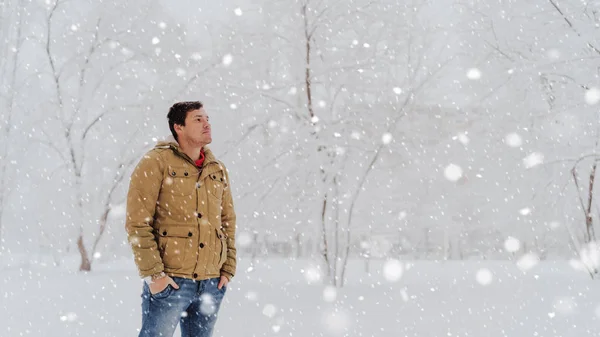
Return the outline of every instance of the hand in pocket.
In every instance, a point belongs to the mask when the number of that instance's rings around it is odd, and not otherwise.
[[[179,287],[175,282],[170,276],[166,276],[166,277],[161,278],[154,281],[153,283],[149,284],[150,293],[153,295],[158,293],[161,292],[167,288],[170,283],[172,285],[174,289],[179,289]]]

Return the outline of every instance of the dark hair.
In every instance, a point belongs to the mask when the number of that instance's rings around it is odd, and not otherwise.
[[[183,102],[178,102],[171,106],[167,115],[170,130],[175,139],[178,140],[177,134],[174,128],[174,124],[185,126],[185,120],[188,112],[190,111],[197,110],[203,107],[203,104],[199,101],[187,101]]]

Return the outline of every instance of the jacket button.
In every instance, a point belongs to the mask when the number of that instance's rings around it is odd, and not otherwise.
[[[214,175],[211,177],[214,179],[216,179],[216,176]]]
[[[202,248],[204,247],[204,243],[200,243],[199,245],[201,249]]]
[[[167,231],[164,231],[163,234],[165,237],[167,235]]]
[[[196,274],[195,272],[193,275],[194,278],[197,278],[198,276],[197,272]]]
[[[188,176],[188,172],[184,172],[184,175],[187,176]]]
[[[202,214],[200,213],[198,213],[197,216],[198,218],[202,218]]]
[[[188,234],[188,237],[191,237],[192,235],[192,234],[190,231]]]
[[[170,173],[172,174],[170,175],[175,176],[176,174],[176,172],[174,171]]]

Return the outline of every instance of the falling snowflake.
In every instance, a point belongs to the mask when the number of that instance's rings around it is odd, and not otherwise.
[[[557,221],[552,221],[548,224],[551,229],[555,230],[559,228],[560,227],[560,223]]]
[[[477,272],[476,277],[477,282],[482,285],[488,285],[492,282],[493,276],[492,272],[488,269],[486,268],[482,268]]]
[[[270,318],[272,318],[277,312],[277,308],[272,304],[267,304],[263,309],[262,314]]]
[[[233,58],[231,54],[227,54],[223,56],[222,61],[223,65],[228,66],[232,63],[233,59]]]
[[[235,15],[240,16],[242,16],[243,12],[242,12],[241,8],[236,8],[234,11]]]
[[[387,132],[382,135],[382,140],[383,144],[390,144],[393,138],[391,134]]]
[[[403,272],[403,268],[402,264],[399,260],[393,259],[391,259],[386,261],[383,267],[384,268],[383,273],[386,280],[390,282],[395,282],[399,280],[402,276]]]
[[[467,78],[472,80],[476,80],[480,79],[482,75],[480,70],[476,68],[472,68],[468,70],[467,74]]]
[[[119,205],[112,206],[110,210],[110,214],[109,214],[111,218],[118,218],[122,217],[126,215],[126,205],[124,204],[117,204]]]
[[[510,133],[505,136],[504,141],[508,146],[513,147],[520,147],[522,144],[522,140],[520,136],[518,134],[514,133]]]
[[[531,213],[531,209],[526,207],[527,208],[524,208],[520,210],[519,211],[520,214],[523,215],[527,215]]]
[[[253,301],[253,302],[258,300],[258,293],[253,291],[248,291],[245,296],[249,301]]]
[[[539,261],[539,257],[534,253],[529,253],[524,255],[520,258],[519,259],[516,264],[519,269],[523,271],[526,271],[532,268],[536,265],[537,265]]]
[[[538,152],[535,152],[523,159],[524,166],[527,168],[531,168],[543,163],[544,159],[544,155],[543,154]]]
[[[597,269],[600,265],[600,245],[594,242],[590,242],[582,246],[579,253],[582,262],[589,270],[593,270]]]
[[[201,296],[201,301],[200,310],[202,314],[206,315],[210,315],[216,312],[216,304],[214,298],[211,294],[205,293]]]
[[[600,89],[596,87],[592,87],[586,91],[585,95],[585,99],[586,103],[590,105],[594,105],[600,102]]]
[[[236,236],[236,242],[242,247],[247,247],[251,245],[253,241],[253,237],[252,234],[246,231],[240,231]]]
[[[463,173],[462,168],[459,166],[454,164],[450,164],[445,168],[444,173],[445,178],[451,181],[457,181],[462,177]]]
[[[60,320],[63,321],[67,321],[71,322],[76,320],[78,318],[76,313],[72,312],[70,312],[65,315],[61,316],[60,315]]]
[[[399,87],[394,87],[393,90],[394,93],[398,95],[402,93],[402,89]]]
[[[452,138],[454,139],[458,139],[463,145],[467,145],[468,144],[470,140],[467,135],[466,133],[460,133],[456,136]]]
[[[158,37],[154,37],[152,40],[152,44],[155,45],[159,43],[160,43],[160,39]]]
[[[317,267],[313,266],[309,266],[306,270],[301,270],[304,274],[304,276],[308,283],[313,283],[318,282],[321,278],[322,277],[321,272]]]
[[[520,248],[520,241],[517,239],[513,237],[509,237],[505,240],[504,245],[505,250],[511,253],[517,252]]]

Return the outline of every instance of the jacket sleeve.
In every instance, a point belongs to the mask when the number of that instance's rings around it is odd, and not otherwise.
[[[152,226],[154,219],[156,205],[162,183],[164,166],[159,153],[154,151],[150,151],[141,159],[132,173],[127,197],[126,216],[126,226],[127,237],[132,249],[135,263],[137,267],[140,277],[143,278],[163,271],[164,266],[158,250],[158,246],[154,235]]]
[[[236,274],[237,253],[235,244],[236,224],[236,217],[231,190],[231,185],[227,169],[223,165],[225,174],[226,184],[223,194],[222,205],[221,223],[223,227],[227,237],[226,241],[228,250],[227,251],[227,258],[221,269],[221,275],[225,276],[230,280]]]

